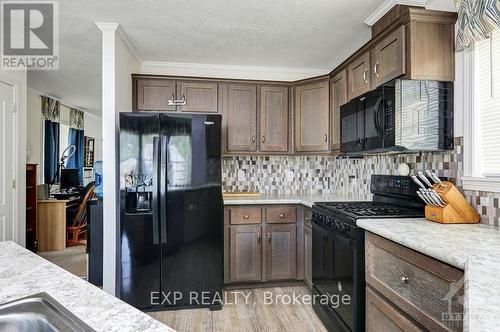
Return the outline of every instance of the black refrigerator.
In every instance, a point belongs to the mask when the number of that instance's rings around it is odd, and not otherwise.
[[[120,113],[119,161],[120,211],[118,251],[119,255],[117,292],[122,300],[142,310],[159,310],[192,307],[208,307],[220,310],[223,282],[223,237],[222,233],[223,209],[221,182],[221,153],[220,149],[221,115],[187,114]]]

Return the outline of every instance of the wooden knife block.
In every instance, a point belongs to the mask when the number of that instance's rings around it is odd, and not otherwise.
[[[427,220],[433,221],[441,223],[456,224],[462,223],[465,224],[479,223],[480,217],[476,211],[467,201],[457,188],[450,182],[444,181],[442,187],[437,184],[433,185],[436,191],[447,204],[444,208],[428,205],[425,208],[425,216]]]

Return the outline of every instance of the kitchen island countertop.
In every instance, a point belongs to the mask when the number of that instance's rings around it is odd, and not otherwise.
[[[366,230],[414,250],[464,270],[464,288],[465,292],[464,307],[464,330],[474,332],[497,331],[500,320],[500,228],[483,224],[442,224],[428,221],[422,218],[404,219],[362,219],[357,221],[357,225]]]
[[[96,331],[175,331],[151,317],[78,277],[12,242],[8,241],[0,243],[0,304],[27,296],[42,292],[46,292],[63,306]]]

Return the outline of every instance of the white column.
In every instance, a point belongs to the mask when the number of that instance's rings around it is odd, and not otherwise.
[[[102,31],[102,138],[103,142],[102,146],[103,164],[103,289],[110,294],[115,295],[116,273],[117,237],[117,219],[119,215],[118,196],[119,192],[117,171],[116,166],[118,162],[118,114],[115,103],[115,86],[116,54],[115,49],[118,23],[106,23],[96,22],[97,27]]]

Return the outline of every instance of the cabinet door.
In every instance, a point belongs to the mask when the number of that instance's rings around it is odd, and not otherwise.
[[[300,152],[320,152],[329,150],[329,81],[300,86],[295,87],[295,142],[296,150]]]
[[[262,249],[261,245],[262,241],[261,226],[230,226],[230,282],[255,281],[260,281],[262,278],[262,263],[261,259],[262,255]]]
[[[176,106],[167,105],[169,100],[175,99],[176,82],[172,80],[152,79],[138,79],[137,84],[137,110],[144,111],[176,111]]]
[[[180,112],[218,113],[218,88],[217,83],[203,82],[181,82],[178,83],[178,94],[177,92],[178,99],[185,99],[185,105],[179,107]]]
[[[334,77],[331,82],[331,110],[332,108],[331,117],[331,144],[332,150],[339,150],[340,148],[340,107],[348,101],[347,94],[347,70],[343,70]]]
[[[388,332],[409,332],[424,331],[415,323],[414,323],[402,313],[395,308],[388,302],[369,288],[366,288],[366,332],[377,332],[381,331]]]
[[[378,44],[375,47],[372,51],[372,87],[374,88],[378,86],[402,75],[406,73],[405,34],[405,26],[401,26]]]
[[[304,230],[304,280],[307,285],[311,288],[312,288],[312,232],[311,228],[305,227]]]
[[[228,133],[227,137],[228,141],[228,151],[257,151],[256,134],[257,108],[256,107],[256,85],[228,85],[228,92],[227,113],[228,117]]]
[[[288,87],[261,86],[260,91],[260,134],[261,138],[260,145],[260,151],[271,152],[287,152],[288,150],[289,115],[288,102]]]
[[[370,90],[370,54],[371,53],[367,52],[356,59],[348,65],[348,94],[350,100]]]
[[[296,279],[296,224],[291,224],[289,225],[274,225],[265,227],[265,258],[266,280],[279,280]]]

